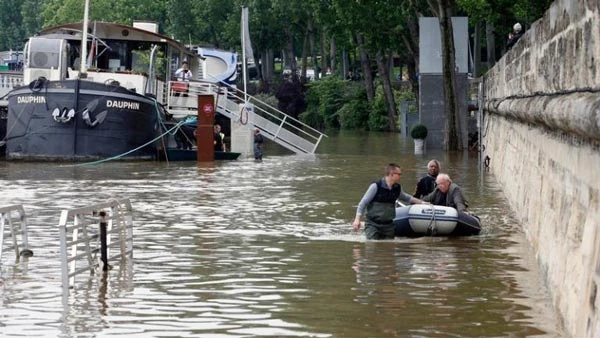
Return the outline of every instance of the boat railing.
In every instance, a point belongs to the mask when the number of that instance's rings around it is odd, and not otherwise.
[[[0,100],[3,100],[3,97],[9,92],[15,88],[19,87],[23,85],[23,72],[0,72]]]
[[[169,112],[178,118],[196,114],[197,108],[197,95],[209,94],[215,96],[215,104],[218,112],[251,128],[259,128],[262,132],[263,136],[275,142],[296,153],[304,154],[309,153],[314,153],[325,134],[294,118],[280,111],[276,108],[257,98],[246,94],[242,91],[232,86],[215,84],[215,83],[195,81],[185,82],[171,81],[168,86],[168,106]]]

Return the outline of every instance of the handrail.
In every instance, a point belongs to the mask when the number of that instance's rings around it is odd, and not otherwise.
[[[249,101],[255,101],[260,103],[286,116],[294,121],[299,123],[308,128],[314,131],[327,137],[328,136],[324,134],[308,125],[301,121],[297,119],[278,110],[278,108],[274,107],[263,101],[253,96],[249,95],[248,94]],[[226,86],[234,90],[243,94],[243,91],[235,87],[225,83]]]
[[[249,128],[253,126],[262,130],[264,136],[297,153],[314,153],[325,134],[309,126],[301,121],[282,112],[265,102],[252,96],[246,102],[243,91],[225,83],[218,84],[202,81],[193,80],[188,82],[172,81],[168,83],[168,101],[167,105],[171,110],[186,114],[188,109],[197,109],[195,97],[200,94],[211,94],[216,96],[216,103],[217,111],[229,117],[242,118],[242,113],[238,109],[232,110],[230,107],[233,102],[238,107],[242,104],[249,103],[254,107],[252,124]]]

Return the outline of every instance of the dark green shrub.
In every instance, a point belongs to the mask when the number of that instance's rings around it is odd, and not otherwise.
[[[424,139],[426,138],[428,134],[428,130],[426,126],[422,124],[415,124],[411,129],[410,134],[413,139]]]

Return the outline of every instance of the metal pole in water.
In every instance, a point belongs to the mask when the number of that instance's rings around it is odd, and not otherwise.
[[[0,267],[2,264],[2,253],[4,234],[5,216],[4,212],[3,214],[2,212],[0,215]]]
[[[108,271],[108,261],[107,238],[107,231],[106,212],[102,210],[99,214],[100,216],[100,243],[101,247],[100,249],[101,253],[102,271]]]

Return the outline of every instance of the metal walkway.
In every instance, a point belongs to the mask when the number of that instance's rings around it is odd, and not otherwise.
[[[168,111],[177,118],[181,118],[197,114],[197,95],[211,94],[215,96],[216,111],[221,114],[233,120],[238,120],[250,130],[257,127],[265,137],[292,151],[297,154],[314,154],[320,142],[326,135],[302,122],[284,113],[264,102],[252,96],[245,96],[244,92],[234,87],[219,86],[211,83],[201,82],[170,82],[168,86]]]

